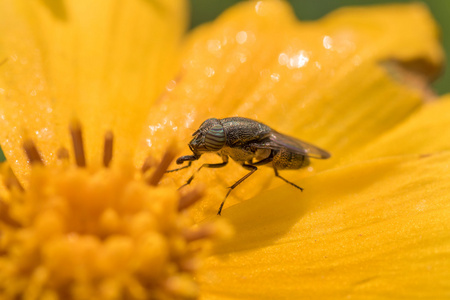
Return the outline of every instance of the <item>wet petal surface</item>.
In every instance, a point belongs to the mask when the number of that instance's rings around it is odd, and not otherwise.
[[[426,79],[439,70],[442,59],[442,52],[437,40],[438,31],[428,11],[421,5],[394,5],[371,8],[352,8],[340,10],[316,22],[298,22],[285,2],[245,2],[229,10],[213,23],[202,26],[190,35],[183,54],[183,67],[178,76],[168,87],[157,109],[151,112],[138,153],[137,162],[142,161],[149,146],[157,153],[162,153],[169,141],[175,138],[187,144],[195,130],[205,119],[238,116],[256,119],[285,134],[291,135],[326,149],[332,154],[332,158],[325,161],[313,161],[314,170],[321,170],[345,163],[354,162],[359,150],[401,122],[422,105],[426,97],[425,92],[400,78],[398,71],[389,69],[385,62],[398,62],[411,73],[418,73]],[[209,194],[199,207],[199,220],[216,212],[228,188],[247,172],[232,162],[223,170],[202,170],[196,178],[210,187]],[[273,170],[260,170],[231,194],[229,204],[252,197],[271,182]],[[190,171],[181,171],[181,179],[178,174],[173,177],[179,187],[203,162],[221,162],[220,158],[214,155],[208,158],[204,156]],[[295,172],[304,177],[312,174],[313,169]],[[185,145],[183,155],[190,151]]]

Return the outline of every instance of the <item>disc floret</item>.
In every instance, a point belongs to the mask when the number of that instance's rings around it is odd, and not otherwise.
[[[151,299],[196,298],[198,290],[192,274],[198,269],[203,242],[228,230],[225,225],[210,224],[194,228],[186,208],[202,197],[202,192],[197,188],[183,195],[171,188],[158,186],[160,174],[167,164],[166,160],[175,155],[167,154],[160,164],[146,170],[145,174],[137,170],[129,163],[111,163],[111,158],[104,159],[104,168],[92,170],[87,167],[84,158],[76,157],[76,165],[64,164],[44,165],[33,142],[28,139],[23,145],[32,165],[30,178],[26,190],[5,167],[3,172],[8,188],[0,203],[0,294],[2,299],[15,299],[20,296],[29,299]],[[108,133],[105,139],[105,155],[110,156],[112,144],[112,134]],[[75,157],[82,152],[74,140]]]

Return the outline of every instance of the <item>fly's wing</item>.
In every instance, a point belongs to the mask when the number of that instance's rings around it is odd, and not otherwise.
[[[331,156],[328,152],[318,147],[295,138],[279,133],[273,130],[271,133],[257,143],[253,144],[256,148],[270,149],[279,150],[283,149],[287,149],[292,152],[303,155],[313,158],[320,159],[326,159]]]

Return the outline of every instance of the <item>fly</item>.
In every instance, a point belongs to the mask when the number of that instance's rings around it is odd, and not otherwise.
[[[230,187],[217,212],[220,216],[224,204],[231,191],[255,172],[258,166],[270,164],[274,168],[275,175],[287,183],[302,191],[302,188],[279,175],[278,170],[299,169],[309,165],[309,158],[326,159],[331,156],[328,152],[318,147],[278,132],[266,125],[257,121],[241,117],[231,117],[222,119],[210,118],[203,122],[197,131],[193,132],[193,138],[188,145],[193,154],[179,157],[176,161],[177,165],[187,161],[188,165],[167,172],[176,171],[190,167],[193,161],[197,160],[205,153],[217,153],[222,159],[222,163],[208,164],[203,164],[187,181],[182,187],[190,184],[196,173],[203,168],[220,168],[226,166],[230,158],[239,163],[244,168],[250,171]]]

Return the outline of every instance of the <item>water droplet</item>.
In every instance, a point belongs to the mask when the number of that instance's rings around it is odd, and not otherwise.
[[[247,40],[247,32],[243,31],[241,31],[236,34],[236,40],[238,44],[242,44],[246,42]]]

